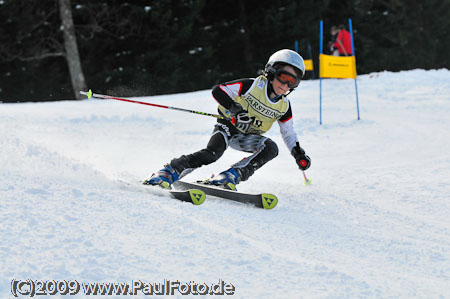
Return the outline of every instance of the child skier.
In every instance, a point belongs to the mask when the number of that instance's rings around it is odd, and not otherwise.
[[[162,169],[145,180],[143,184],[158,185],[164,188],[171,188],[170,185],[195,169],[212,163],[219,159],[229,146],[234,149],[252,154],[232,166],[215,177],[209,179],[206,183],[231,190],[236,190],[236,186],[240,181],[245,181],[258,169],[278,155],[278,148],[275,142],[262,135],[271,128],[274,122],[278,121],[282,137],[300,169],[305,170],[310,167],[311,161],[299,144],[297,136],[293,128],[292,112],[290,103],[286,96],[297,87],[305,71],[303,58],[296,52],[287,49],[283,49],[271,55],[265,67],[263,74],[256,78],[241,79],[217,85],[212,90],[213,96],[219,104],[219,113],[226,119],[218,119],[209,142],[205,148],[197,152],[174,159]]]

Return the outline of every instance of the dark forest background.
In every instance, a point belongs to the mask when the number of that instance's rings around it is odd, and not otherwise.
[[[427,69],[450,68],[450,0],[422,0],[413,3],[407,0],[342,0],[338,1],[234,0],[100,1],[71,0],[69,4],[71,8],[82,71],[87,86],[96,92],[124,96],[135,96],[165,94],[207,89],[220,82],[255,75],[263,68],[270,54],[282,48],[294,48],[295,39],[299,41],[300,53],[304,58],[309,59],[308,43],[312,49],[314,65],[318,71],[319,35],[319,21],[324,20],[324,49],[329,38],[330,25],[348,24],[348,18],[352,18],[358,74],[387,70],[395,71],[419,68]],[[67,63],[59,0],[0,0],[0,102],[60,100],[75,98]]]

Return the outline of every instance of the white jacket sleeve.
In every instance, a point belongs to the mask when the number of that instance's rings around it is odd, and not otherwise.
[[[284,142],[289,150],[290,153],[292,149],[293,149],[298,141],[298,139],[297,135],[294,130],[293,125],[293,119],[291,118],[288,120],[283,122],[279,121],[278,122],[280,127],[280,131]]]

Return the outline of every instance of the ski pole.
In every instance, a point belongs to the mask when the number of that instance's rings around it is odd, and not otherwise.
[[[93,93],[91,89],[90,88],[88,92],[82,91],[80,91],[80,94],[87,96],[90,100],[91,97],[104,99],[108,99],[121,101],[145,105],[162,108],[186,112],[203,115],[213,117],[220,119],[224,119],[226,118],[222,116],[217,114],[213,114],[197,111],[174,107],[163,105],[156,104],[145,102],[138,101],[122,98],[120,98],[112,96]]]
[[[304,178],[305,182],[303,183],[306,185],[311,185],[312,183],[312,181],[306,177],[306,175],[304,171],[302,169],[302,171]]]

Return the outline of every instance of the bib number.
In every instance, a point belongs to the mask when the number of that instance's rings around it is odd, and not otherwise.
[[[257,120],[255,116],[251,117],[252,122],[252,126],[254,127],[258,127],[258,128],[262,126],[263,122],[261,120]]]

